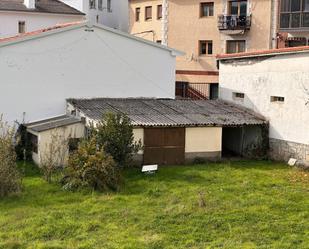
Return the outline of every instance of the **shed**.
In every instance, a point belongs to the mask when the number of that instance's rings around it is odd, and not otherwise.
[[[71,116],[65,115],[55,117],[26,124],[25,125],[27,129],[29,141],[31,142],[32,152],[32,157],[35,163],[41,165],[45,160],[49,160],[49,157],[53,157],[52,161],[53,160],[57,161],[59,165],[60,165],[66,161],[70,149],[67,145],[66,140],[68,143],[70,139],[76,139],[84,137],[85,132],[85,128],[83,119]]]
[[[102,118],[105,113],[122,113],[127,115],[130,119],[134,128],[134,136],[136,141],[141,140],[143,148],[135,159],[138,163],[150,164],[154,163],[159,164],[182,164],[186,162],[191,162],[197,158],[212,159],[220,159],[223,153],[234,153],[243,156],[252,156],[253,151],[265,147],[264,133],[263,132],[267,126],[267,121],[262,117],[244,108],[221,101],[215,100],[185,100],[142,98],[95,98],[93,99],[67,99],[67,113],[79,117],[84,117],[87,124],[93,123],[94,125]]]

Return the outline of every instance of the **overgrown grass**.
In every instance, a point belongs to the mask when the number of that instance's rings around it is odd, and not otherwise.
[[[179,167],[161,167],[156,175],[142,175],[138,170],[132,169],[125,172],[125,184],[121,192],[104,194],[96,193],[77,193],[65,192],[57,184],[49,185],[43,181],[35,168],[26,164],[26,175],[23,193],[18,196],[13,196],[0,201],[0,248],[134,248],[234,248],[309,248],[309,172],[293,169],[281,164],[256,162],[238,162]]]

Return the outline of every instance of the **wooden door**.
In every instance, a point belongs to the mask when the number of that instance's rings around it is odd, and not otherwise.
[[[144,164],[155,164],[164,165],[183,164],[185,157],[185,128],[145,128],[144,137]]]

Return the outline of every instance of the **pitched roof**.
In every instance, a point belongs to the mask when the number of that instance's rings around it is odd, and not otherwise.
[[[299,47],[292,47],[277,49],[266,50],[262,50],[250,52],[237,53],[229,54],[218,54],[217,57],[218,60],[223,60],[238,59],[249,58],[260,57],[264,57],[278,55],[292,54],[301,53],[308,53],[309,51],[309,46],[303,46]]]
[[[109,112],[116,113],[122,113],[128,115],[131,121],[134,126],[237,126],[258,124],[262,124],[266,123],[265,119],[250,111],[241,107],[217,100],[185,100],[163,99],[137,98],[96,98],[94,99],[68,99],[67,102],[71,104],[87,117],[96,121],[100,120],[104,114]]]
[[[13,11],[43,13],[63,14],[76,15],[85,15],[85,14],[74,8],[60,1],[56,0],[36,0],[35,9],[31,9],[27,8],[24,4],[24,0],[0,0],[0,11]]]
[[[82,121],[80,118],[79,118],[67,115],[62,115],[60,116],[59,116],[39,121],[26,124],[25,125],[29,131],[30,130],[36,132],[40,132],[65,126],[83,122]]]
[[[84,21],[77,21],[79,22],[74,22],[61,24],[34,31],[30,32],[22,33],[14,36],[2,38],[0,38],[0,46],[1,48],[1,43],[3,44],[5,43],[12,42],[20,40],[37,36],[37,35],[45,33],[45,32],[54,31],[58,29],[60,29],[84,23]]]
[[[141,38],[135,36],[103,25],[97,24],[93,24],[88,21],[78,21],[76,22],[66,23],[57,25],[34,31],[21,34],[11,37],[4,38],[0,39],[0,47],[11,45],[20,42],[43,37],[54,34],[84,27],[89,28],[94,27],[105,31],[113,33],[117,35],[141,42],[154,47],[169,51],[172,55],[177,56],[184,55],[184,53],[175,49]]]

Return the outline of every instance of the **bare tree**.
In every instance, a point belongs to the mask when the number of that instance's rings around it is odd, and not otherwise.
[[[3,117],[0,113],[0,197],[6,196],[11,193],[15,193],[21,191],[21,176],[17,168],[16,161],[16,157],[14,145],[13,140],[14,142],[15,128],[10,126],[7,123],[3,121]]]
[[[68,153],[68,148],[69,142],[71,135],[67,136],[65,135],[65,131],[63,128],[62,130],[58,129],[54,129],[51,134],[50,141],[44,145],[44,150],[43,148],[40,152],[40,166],[43,173],[44,180],[45,179],[48,183],[52,182],[52,177],[55,172],[59,169],[63,167],[66,161]]]

